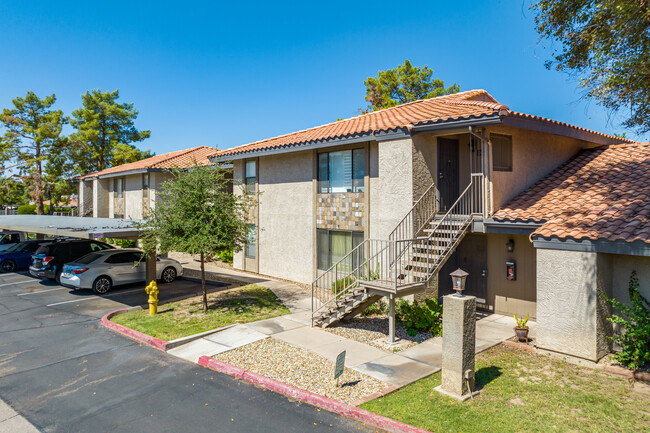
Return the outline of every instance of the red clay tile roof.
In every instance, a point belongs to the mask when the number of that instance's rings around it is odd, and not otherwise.
[[[517,221],[545,223],[532,234],[532,238],[558,239],[621,240],[628,242],[642,241],[650,244],[650,142],[606,146],[589,150],[585,150],[525,191],[495,213],[494,219],[500,221]]]
[[[372,134],[382,131],[393,131],[417,126],[456,120],[475,119],[491,116],[513,116],[538,120],[581,130],[588,131],[586,129],[540,117],[510,111],[506,105],[501,104],[485,90],[479,89],[424,100],[420,100],[342,120],[324,125],[272,138],[224,150],[217,154],[218,158],[261,150],[266,150],[330,139]],[[618,138],[591,131],[590,132],[613,139],[617,142],[626,141]]]
[[[195,161],[199,164],[204,165],[211,164],[208,157],[215,155],[219,150],[208,146],[199,146],[193,148],[176,151],[154,156],[138,161],[113,167],[100,171],[72,178],[76,180],[81,180],[94,177],[130,171],[132,170],[184,168],[191,166]]]

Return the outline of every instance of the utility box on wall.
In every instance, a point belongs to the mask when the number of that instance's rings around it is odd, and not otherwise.
[[[515,281],[516,279],[516,263],[513,261],[510,261],[506,262],[506,279],[509,281]]]

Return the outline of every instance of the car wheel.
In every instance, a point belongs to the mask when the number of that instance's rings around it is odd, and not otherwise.
[[[112,280],[107,276],[100,276],[94,281],[93,286],[93,291],[98,294],[104,294],[108,292],[112,287]]]
[[[12,260],[4,260],[0,265],[0,270],[5,273],[9,272],[13,272],[16,268],[16,263]]]
[[[173,282],[176,278],[176,269],[172,267],[168,267],[163,270],[162,274],[162,278],[163,282],[168,283],[169,283]]]
[[[60,285],[61,283],[60,276],[61,278],[61,271],[56,271],[55,278],[56,283]]]

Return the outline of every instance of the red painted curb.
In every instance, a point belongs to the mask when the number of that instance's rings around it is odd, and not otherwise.
[[[275,380],[207,356],[200,356],[198,364],[216,371],[230,375],[270,390],[290,397],[323,409],[351,418],[394,433],[432,433],[426,430],[352,406]]]
[[[128,311],[128,309],[118,309],[103,316],[100,323],[105,327],[139,342],[143,343],[162,351],[166,351],[167,341],[153,337],[118,324],[109,320],[114,316]]]

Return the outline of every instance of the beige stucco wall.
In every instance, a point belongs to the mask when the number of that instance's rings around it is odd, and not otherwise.
[[[536,316],[536,250],[526,235],[517,235],[497,234],[489,233],[487,237],[487,304],[494,307],[494,313],[523,316],[527,315],[534,320]],[[514,261],[516,265],[516,281],[506,280],[506,265],[507,261]],[[506,245],[511,238],[514,242],[514,252],[508,252]]]
[[[310,151],[303,151],[260,158],[258,163],[259,211],[258,252],[259,273],[278,277],[304,283],[312,283],[314,275],[314,254],[315,206],[312,180],[314,176],[314,153]]]
[[[639,283],[639,288],[640,292],[646,299],[650,300],[650,257],[622,255],[615,255],[611,254],[612,282],[612,294],[617,300],[630,305],[630,300],[628,292],[629,281],[632,271],[636,270]]]
[[[142,219],[142,206],[143,202],[142,193],[142,174],[133,174],[125,177],[125,218],[130,219]]]
[[[92,179],[87,181],[80,181],[78,184],[78,203],[79,215],[81,216],[92,217],[93,201],[93,183]]]
[[[93,179],[93,217],[109,217],[110,213],[110,204],[111,200],[110,196],[111,186],[111,179]]]
[[[512,136],[513,150],[513,168],[512,172],[494,171],[492,179],[494,209],[496,210],[576,154],[581,148],[594,147],[594,144],[571,138],[506,126],[492,126],[486,129],[487,133],[498,133]]]
[[[410,138],[406,139],[378,142],[376,154],[372,152],[374,146],[371,146],[370,167],[369,213],[370,217],[369,228],[369,237],[375,239],[388,239],[390,233],[404,217],[413,205],[413,171],[412,142]]]
[[[537,347],[595,361],[607,354],[611,347],[607,336],[611,330],[605,319],[609,314],[606,302],[599,297],[601,292],[611,297],[609,282],[611,278],[611,257],[593,252],[584,252],[543,249],[537,249]]]

